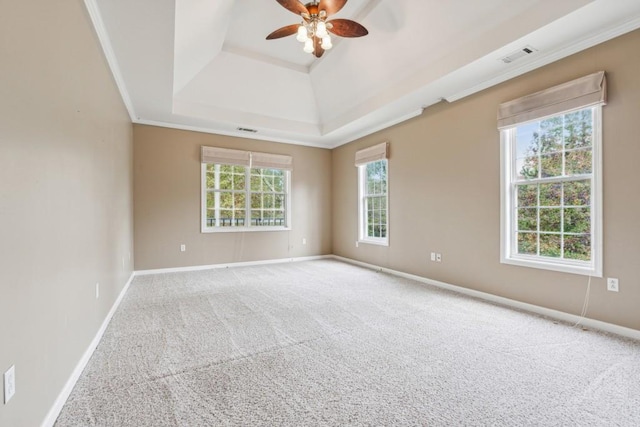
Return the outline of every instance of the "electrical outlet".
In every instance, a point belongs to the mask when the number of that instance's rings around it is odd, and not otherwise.
[[[441,262],[442,260],[442,255],[440,253],[436,253],[436,260],[437,262]]]
[[[181,244],[180,246],[180,250],[181,252],[185,252],[186,250],[186,246],[185,244]]]
[[[615,292],[619,292],[619,282],[617,278],[607,278],[607,290],[610,291]]]
[[[302,244],[305,245],[306,245],[307,241],[306,238],[302,238]]]
[[[355,243],[356,248],[360,247],[359,246],[359,242],[357,240]]]
[[[430,257],[431,261],[436,261],[436,254],[435,252],[431,252]]]
[[[16,389],[15,378],[15,365],[12,365],[4,374],[4,402],[6,405],[15,393]]]
[[[98,283],[96,283],[95,287],[95,291],[96,299],[100,298],[99,297],[99,290],[100,284]]]

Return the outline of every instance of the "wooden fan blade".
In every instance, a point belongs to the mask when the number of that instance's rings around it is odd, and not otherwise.
[[[321,46],[321,39],[317,37],[314,37],[314,51],[313,53],[315,57],[319,58],[323,55],[325,51]]]
[[[278,3],[290,11],[298,15],[302,14],[303,13],[308,13],[308,11],[306,7],[301,3],[297,0],[276,0]]]
[[[297,33],[298,27],[301,25],[297,24],[292,24],[294,25],[289,25],[281,28],[274,31],[265,38],[268,40],[276,39],[292,35],[296,33]]]
[[[367,35],[368,31],[365,27],[358,23],[354,21],[346,19],[335,19],[327,22],[332,24],[332,26],[328,26],[328,31],[336,35],[343,37],[361,37]]]
[[[343,8],[347,1],[348,0],[321,0],[318,7],[319,11],[325,10],[328,16],[335,14]]]

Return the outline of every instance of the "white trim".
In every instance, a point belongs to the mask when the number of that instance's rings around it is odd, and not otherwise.
[[[638,340],[640,340],[640,330],[625,327],[605,322],[539,306],[510,299],[491,294],[430,279],[424,277],[402,272],[347,258],[335,255],[331,255],[333,259],[396,276],[405,278],[451,291],[510,307],[544,316],[552,318],[572,324],[580,323],[582,326],[603,331]]]
[[[285,263],[309,261],[332,258],[334,255],[321,255],[317,256],[299,257],[255,261],[227,263],[221,264],[203,265],[183,267],[141,270],[135,272],[135,276],[140,276],[156,274],[172,273],[196,271],[237,267],[256,266],[260,265],[279,264]]]
[[[390,213],[389,204],[389,195],[390,191],[389,176],[389,158],[375,160],[357,165],[358,193],[358,243],[371,244],[381,246],[389,246],[390,227],[389,226],[390,222],[389,217]],[[366,168],[369,163],[379,162],[384,161],[386,165],[386,179],[387,185],[385,194],[386,202],[386,222],[385,226],[386,233],[386,237],[373,237],[367,236],[367,231],[368,225],[365,219],[367,212],[365,205],[366,199],[365,193],[366,181]]]
[[[126,87],[125,81],[123,76],[114,51],[98,6],[96,0],[84,0],[85,5],[102,48],[104,54],[126,109],[127,109],[131,121],[135,123],[136,115],[133,103]]]
[[[524,74],[574,54],[603,43],[607,41],[635,30],[640,26],[640,18],[634,18],[628,21],[592,36],[591,35],[579,41],[546,53],[538,52],[535,60],[514,68],[512,68],[502,73],[452,95],[444,97],[447,101],[451,103]]]
[[[124,286],[96,334],[74,369],[55,401],[41,425],[43,427],[49,427],[53,426],[67,400],[78,380],[101,340],[114,314],[119,306],[135,276],[135,272],[132,272],[128,280]]]
[[[602,104],[589,107],[571,110],[554,116],[560,116],[569,112],[591,108],[593,124],[592,147],[592,173],[581,179],[587,179],[591,181],[590,205],[591,243],[592,260],[590,262],[564,259],[557,259],[536,255],[517,254],[517,247],[516,236],[514,229],[517,222],[514,206],[516,198],[514,186],[515,176],[515,136],[518,125],[500,129],[500,158],[501,164],[500,179],[501,183],[500,210],[500,263],[531,268],[535,268],[596,277],[603,277],[603,226],[602,211],[603,207],[602,180],[602,149],[603,143],[602,132]],[[569,180],[562,178],[554,178],[548,182],[561,182]],[[533,184],[547,182],[545,179],[534,179]],[[573,176],[570,180],[582,177]]]

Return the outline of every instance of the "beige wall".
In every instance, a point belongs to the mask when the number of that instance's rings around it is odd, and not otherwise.
[[[629,34],[452,104],[441,104],[428,109],[419,117],[333,150],[333,252],[338,255],[574,314],[581,313],[588,277],[500,264],[500,187],[499,134],[496,128],[496,111],[500,103],[603,69],[608,75],[609,103],[603,110],[604,204],[604,275],[620,279],[620,293],[606,292],[605,279],[592,279],[588,317],[640,330],[640,226],[638,222],[640,183],[637,164],[640,158],[640,143],[637,123],[640,119],[640,30]],[[353,164],[355,150],[384,141],[390,141],[390,247],[384,247],[361,244],[356,249],[357,227],[357,204],[356,169]],[[431,262],[428,255],[433,251],[442,253],[442,263]]]
[[[128,255],[132,249],[132,130],[130,121],[107,66],[82,1],[3,1],[0,22],[0,374],[15,364],[17,393],[7,405],[3,404],[0,390],[0,426],[27,427],[40,425],[98,330],[133,269]],[[95,298],[95,283],[100,282],[100,299]]]
[[[135,270],[182,267],[331,254],[331,225],[330,184],[331,154],[329,150],[216,135],[134,124],[134,185]],[[200,233],[201,172],[200,149],[203,145],[292,155],[294,164],[292,175],[292,231],[212,233]],[[186,244],[186,252],[180,252],[180,244]],[[308,242],[302,246],[303,237]]]

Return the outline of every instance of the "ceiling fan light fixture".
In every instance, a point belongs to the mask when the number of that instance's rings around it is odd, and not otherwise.
[[[325,23],[325,22],[321,20],[317,22],[316,29],[315,33],[317,37],[323,39],[328,36],[327,27]]]
[[[368,34],[367,29],[357,22],[347,19],[336,19],[326,20],[332,15],[341,10],[348,0],[307,0],[310,2],[303,5],[302,0],[276,0],[280,5],[302,18],[301,24],[294,24],[285,26],[274,31],[265,38],[269,40],[277,39],[295,34],[298,41],[304,44],[303,51],[312,54],[319,59],[325,51],[332,48],[332,42],[331,35],[351,38],[364,36]]]
[[[314,51],[314,47],[312,39],[308,38],[305,42],[305,44],[303,50],[303,51],[307,53],[311,53]]]
[[[331,39],[329,35],[326,35],[328,36],[322,38],[322,42],[321,46],[324,50],[328,50],[332,48],[332,43]]]
[[[297,32],[297,36],[296,39],[300,42],[305,42],[309,39],[308,34],[307,28],[303,25],[299,25]]]

